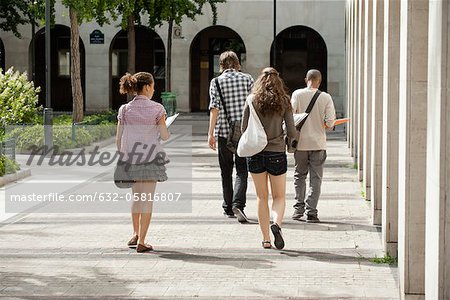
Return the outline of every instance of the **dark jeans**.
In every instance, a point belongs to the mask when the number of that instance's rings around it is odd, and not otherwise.
[[[223,193],[223,208],[225,212],[232,213],[232,208],[236,207],[243,210],[246,204],[246,197],[248,173],[247,167],[246,158],[242,158],[237,155],[232,153],[226,146],[227,140],[219,136],[218,141],[218,155],[221,172]],[[233,189],[232,175],[234,164],[236,167],[236,181]]]

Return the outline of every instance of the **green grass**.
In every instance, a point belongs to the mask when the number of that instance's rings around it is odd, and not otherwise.
[[[387,254],[383,257],[379,257],[375,256],[375,258],[372,258],[368,260],[370,261],[377,264],[384,264],[393,265],[397,265],[398,260],[396,260],[398,259]]]

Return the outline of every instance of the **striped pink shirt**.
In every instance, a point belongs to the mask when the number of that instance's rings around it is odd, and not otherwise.
[[[165,156],[166,163],[168,159],[160,143],[158,123],[162,117],[166,116],[166,111],[162,105],[142,95],[138,95],[130,102],[121,106],[118,113],[118,119],[123,126],[123,132],[121,140],[121,152],[124,155],[123,160],[129,160],[131,156],[131,163],[145,163],[150,162],[155,158],[158,153]]]

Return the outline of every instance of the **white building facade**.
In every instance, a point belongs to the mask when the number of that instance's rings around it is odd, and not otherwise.
[[[271,53],[273,38],[273,0],[256,1],[228,0],[226,4],[218,4],[218,19],[217,26],[212,26],[212,14],[209,7],[205,5],[204,14],[197,16],[196,20],[184,19],[173,38],[172,61],[172,90],[177,96],[177,106],[179,111],[185,112],[206,111],[208,102],[208,88],[210,80],[217,74],[217,60],[221,51],[236,48],[242,62],[244,72],[249,72],[255,79],[263,68],[271,64]],[[324,75],[324,82],[322,88],[332,95],[339,115],[345,115],[344,95],[345,91],[345,1],[301,1],[277,0],[277,53],[275,65],[283,75],[291,92],[296,89],[304,86],[305,71],[311,68],[318,68]],[[94,22],[80,25],[82,67],[81,67],[86,111],[101,111],[116,108],[126,100],[118,95],[118,80],[126,70],[126,33],[121,30],[118,22],[102,27]],[[69,12],[59,3],[56,8],[56,25],[52,32],[52,104],[55,110],[71,110],[70,88],[70,52]],[[157,88],[156,98],[164,89],[165,56],[167,51],[167,24],[154,30],[141,26],[136,35],[137,43],[136,71],[146,71],[155,74]],[[21,27],[22,39],[18,39],[11,33],[0,31],[0,37],[4,46],[3,54],[6,68],[13,66],[18,70],[32,73],[31,36],[31,26]],[[35,82],[42,87],[45,83],[44,56],[44,28],[38,28],[36,35],[36,72]],[[95,33],[100,34],[102,39],[91,40],[90,36]],[[147,22],[144,15],[143,26]]]

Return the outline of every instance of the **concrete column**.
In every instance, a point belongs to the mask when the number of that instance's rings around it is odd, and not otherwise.
[[[365,198],[370,201],[371,189],[371,150],[372,146],[371,142],[372,122],[372,75],[373,77],[372,68],[372,46],[373,38],[372,40],[373,30],[373,2],[377,0],[365,0],[364,37],[365,44],[364,51],[364,81],[363,102],[364,100],[363,109],[363,187],[365,191]]]
[[[426,169],[427,111],[427,97],[428,21],[428,0],[401,0],[400,51],[399,143],[399,191],[398,195],[399,203],[399,264],[400,286],[401,293],[405,299],[424,299],[425,267],[425,186],[424,173]]]
[[[366,11],[365,8],[367,0],[359,0],[358,23],[358,78],[357,82],[358,86],[358,91],[357,100],[358,105],[357,112],[358,116],[357,131],[358,129],[357,136],[357,151],[358,175],[359,180],[363,182],[363,174],[364,158],[363,154],[364,144],[364,100],[365,72],[365,57],[364,59],[365,51],[365,15]]]
[[[346,14],[347,18],[346,33],[346,43],[347,47],[346,51],[347,55],[347,106],[346,117],[350,118],[352,114],[353,92],[352,94],[353,86],[353,29],[352,25],[353,19],[353,1],[347,1],[347,9]],[[347,140],[348,146],[351,150],[353,148],[352,131],[351,126],[351,122],[347,126]]]
[[[450,25],[450,6],[448,1],[430,1],[429,16],[428,97],[427,156],[426,189],[426,239],[425,260],[426,264],[425,277],[425,293],[428,299],[450,299],[450,160],[450,130],[448,124],[450,116],[450,47],[449,43]]]
[[[371,180],[370,187],[371,194],[370,196],[372,208],[372,223],[375,225],[382,225],[382,195],[381,197],[382,185],[381,181],[382,175],[382,136],[383,114],[383,60],[384,50],[383,46],[384,40],[384,0],[374,0],[373,5],[373,38],[372,79],[372,122],[371,143],[372,147],[371,156]]]
[[[382,232],[384,251],[391,256],[397,257],[398,229],[398,147],[399,125],[398,121],[399,109],[399,93],[400,35],[400,1],[384,0],[384,42],[383,95],[382,158]]]
[[[357,166],[358,160],[358,126],[359,122],[358,115],[359,91],[359,26],[360,11],[359,7],[360,5],[359,0],[353,0],[353,21],[352,25],[353,31],[353,50],[352,91],[352,113],[350,123],[352,134],[352,157],[354,157],[354,162]]]

